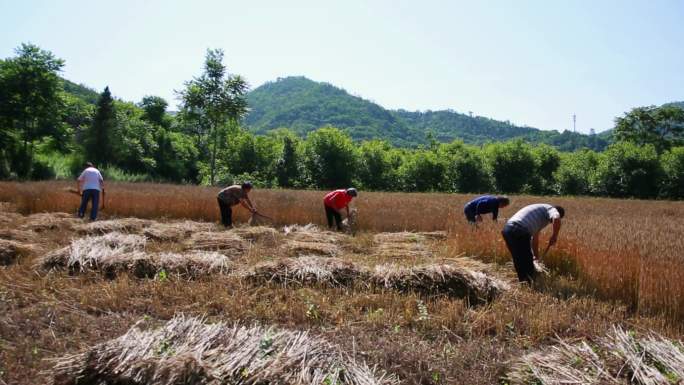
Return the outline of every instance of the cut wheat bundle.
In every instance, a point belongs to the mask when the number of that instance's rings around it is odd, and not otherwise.
[[[155,222],[150,225],[151,226],[145,227],[142,233],[151,240],[162,241],[168,241],[172,242],[185,240],[190,237],[193,233],[200,232],[210,232],[216,229],[216,224],[206,222],[184,221],[179,222]]]
[[[146,243],[146,238],[140,235],[128,234],[114,232],[99,236],[89,236],[73,240],[70,245],[47,254],[38,259],[38,265],[44,269],[50,269],[60,267],[65,267],[72,270],[98,269],[98,265],[102,264],[106,265],[114,259],[129,259],[138,260],[141,255],[135,254],[143,251]]]
[[[383,243],[376,245],[373,249],[373,255],[384,258],[403,259],[409,259],[428,258],[433,256],[433,254],[428,247],[421,243],[415,243],[409,242],[405,243],[401,242],[389,242],[387,243]]]
[[[25,217],[20,214],[14,212],[4,211],[0,210],[0,227],[16,226],[17,223],[23,221]]]
[[[180,316],[175,317],[158,329],[143,330],[136,324],[125,334],[117,338],[94,346],[79,354],[58,358],[52,372],[54,385],[93,384],[164,385],[197,384],[241,384],[245,385],[272,384],[307,385],[313,384],[388,385],[399,383],[395,377],[350,358],[336,346],[305,331],[282,330],[257,326],[231,326],[223,323],[207,324],[202,319]]]
[[[339,247],[335,244],[331,243],[317,242],[301,241],[289,240],[281,246],[289,256],[302,256],[311,255],[329,257],[333,257],[339,254]]]
[[[416,292],[429,295],[444,295],[452,297],[466,298],[474,304],[490,301],[509,288],[508,284],[480,272],[472,271],[452,265],[434,264],[410,267],[404,267],[391,264],[377,265],[371,278],[372,282],[377,286],[404,292]]]
[[[447,232],[445,231],[432,231],[430,232],[417,232],[416,234],[420,235],[428,240],[437,241],[441,241],[446,239],[447,237]]]
[[[133,233],[138,234],[142,232],[145,227],[149,226],[154,222],[153,221],[136,218],[122,218],[120,219],[115,219],[91,222],[78,227],[77,231],[82,234],[97,235],[115,232],[124,233]]]
[[[233,229],[233,232],[239,236],[250,241],[262,243],[266,245],[273,246],[277,244],[280,236],[279,232],[274,229],[270,227],[262,226],[245,226]]]
[[[64,213],[56,212],[54,213],[43,213],[33,214],[25,218],[23,224],[19,228],[23,230],[28,230],[36,232],[42,232],[61,229],[71,230],[82,222],[80,219],[76,218],[72,215]]]
[[[305,225],[292,225],[283,227],[283,232],[287,238],[287,239],[296,241],[307,242],[332,243],[340,243],[346,240],[348,240],[349,236],[345,234],[324,230],[320,229],[318,226],[311,224]]]
[[[155,274],[161,271],[171,274],[174,274],[189,278],[196,278],[207,275],[214,274],[226,274],[233,270],[233,263],[229,258],[222,254],[215,252],[210,252],[196,251],[187,253],[163,253],[151,256],[155,270]]]
[[[352,263],[335,258],[330,258],[314,256],[304,256],[297,258],[284,258],[274,261],[264,262],[259,264],[240,275],[252,283],[267,283],[271,282],[286,285],[316,285],[339,286],[351,286],[356,282],[365,282],[369,273]]]
[[[625,331],[621,326],[614,326],[606,336],[593,341],[582,341],[571,343],[559,339],[558,344],[523,356],[514,362],[507,376],[511,384],[620,384],[661,385],[678,384],[684,381],[684,349],[681,341],[674,341],[651,332],[639,337],[636,333]]]
[[[0,229],[0,239],[11,240],[25,242],[35,242],[39,236],[39,235],[31,231],[26,230],[8,229]]]
[[[426,236],[420,233],[408,232],[386,232],[377,234],[373,237],[373,241],[375,244],[398,243],[423,243],[427,240]]]
[[[0,266],[5,266],[13,264],[21,255],[21,247],[19,243],[12,241],[4,240],[0,240]]]
[[[235,257],[243,255],[249,249],[249,243],[239,236],[231,231],[223,231],[219,232],[202,232],[194,233],[189,239],[185,241],[185,246],[186,250],[193,250],[216,251],[231,257]]]

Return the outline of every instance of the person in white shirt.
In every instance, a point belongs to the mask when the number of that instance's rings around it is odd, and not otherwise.
[[[502,232],[503,237],[511,254],[518,277],[521,282],[525,281],[530,283],[534,280],[536,273],[533,260],[539,259],[539,232],[549,224],[553,224],[553,232],[546,249],[557,242],[558,237],[561,227],[561,220],[565,214],[564,208],[560,206],[554,206],[547,204],[533,204],[522,208],[512,217],[508,220]]]
[[[100,192],[104,193],[104,183],[103,178],[99,170],[91,163],[87,162],[85,165],[85,169],[77,179],[77,188],[78,192],[82,197],[81,205],[78,211],[78,216],[83,219],[89,201],[92,201],[91,207],[90,218],[93,221],[97,219],[100,197]]]

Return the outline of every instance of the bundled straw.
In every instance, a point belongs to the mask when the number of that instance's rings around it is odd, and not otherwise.
[[[198,251],[189,253],[164,253],[152,256],[151,260],[155,268],[155,272],[164,271],[168,273],[175,274],[190,278],[195,278],[206,275],[215,274],[224,274],[228,273],[233,269],[233,265],[230,259],[224,255],[214,252],[202,252]]]
[[[311,255],[332,257],[338,255],[339,251],[339,247],[335,244],[331,243],[318,242],[300,241],[289,240],[282,246],[288,255],[293,256],[300,256]]]
[[[81,226],[77,229],[79,233],[92,235],[99,234],[103,234],[115,232],[126,233],[133,233],[138,234],[142,232],[143,228],[151,225],[153,221],[135,218],[124,218],[118,219],[92,222]]]
[[[25,218],[23,216],[17,213],[13,212],[9,212],[0,210],[0,227],[6,227],[12,225],[14,225],[19,221],[23,220]]]
[[[185,242],[186,249],[195,250],[216,251],[231,257],[243,255],[250,245],[243,238],[231,231],[224,231],[222,232],[201,232],[192,234],[191,238]]]
[[[314,256],[306,256],[298,258],[284,258],[276,261],[264,262],[252,268],[242,275],[250,282],[257,283],[275,282],[285,285],[318,285],[341,286],[352,286],[356,280],[365,280],[369,274],[352,263],[335,258],[326,258]]]
[[[377,266],[371,279],[375,285],[386,288],[406,292],[416,292],[429,295],[445,295],[453,297],[466,298],[473,304],[490,301],[509,288],[506,283],[482,273],[469,270],[450,265],[437,265],[433,264],[413,267],[403,267],[395,265],[383,265]]]
[[[70,214],[55,212],[57,213],[40,213],[31,215],[26,218],[20,229],[24,230],[28,230],[36,232],[43,232],[52,230],[63,229],[71,230],[82,221]]]
[[[116,264],[115,261],[130,263],[144,257],[143,251],[146,243],[146,238],[142,236],[136,235],[113,232],[102,236],[90,236],[74,240],[66,247],[45,255],[38,260],[38,264],[44,269],[51,269],[57,267],[66,267],[72,270],[98,269],[98,265],[111,265]]]
[[[259,242],[268,245],[272,246],[276,245],[279,238],[279,233],[274,229],[270,227],[262,226],[246,226],[244,227],[240,227],[233,230],[234,233],[243,238],[255,242]]]
[[[193,384],[241,384],[245,385],[272,384],[307,385],[314,384],[387,385],[399,383],[396,378],[351,359],[336,346],[321,338],[302,332],[260,327],[229,326],[223,323],[207,324],[201,319],[176,316],[159,329],[144,331],[135,326],[121,337],[96,345],[82,353],[58,359],[53,369],[53,381],[55,385],[96,384],[158,385]]]
[[[557,345],[526,355],[514,362],[507,376],[512,384],[622,384],[625,377],[631,384],[652,385],[661,385],[678,384],[684,381],[684,352],[681,341],[673,341],[651,332],[640,338],[634,333],[627,332],[619,326],[614,327],[605,337],[594,343],[583,341],[571,343],[560,340]]]
[[[160,241],[172,241],[174,242],[184,240],[190,237],[194,232],[209,232],[215,229],[215,225],[213,223],[189,221],[183,221],[179,222],[173,222],[165,223],[155,222],[143,230],[143,234],[150,239]]]
[[[296,241],[308,242],[331,243],[339,243],[348,239],[348,235],[329,231],[322,230],[315,225],[311,224],[308,224],[303,226],[299,225],[283,226],[283,232],[288,239]]]
[[[430,232],[421,232],[415,233],[429,240],[437,241],[441,241],[447,239],[447,235],[446,231],[434,231]]]
[[[425,235],[420,233],[408,232],[387,232],[376,234],[373,239],[374,243],[378,244],[391,243],[424,243],[427,239]]]
[[[20,254],[18,245],[16,242],[4,240],[0,240],[0,265],[9,265],[15,262]]]
[[[377,245],[374,249],[373,254],[380,257],[386,258],[405,259],[428,258],[434,255],[425,245],[418,243],[391,243],[384,243]]]

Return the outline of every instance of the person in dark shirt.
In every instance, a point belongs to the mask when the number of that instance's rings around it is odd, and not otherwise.
[[[498,217],[498,212],[500,208],[504,208],[510,204],[509,198],[504,196],[497,196],[485,195],[470,201],[464,207],[464,213],[468,222],[474,224],[477,222],[482,221],[482,214],[492,213],[492,218],[495,222]]]

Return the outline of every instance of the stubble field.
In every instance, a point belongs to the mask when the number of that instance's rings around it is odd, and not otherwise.
[[[461,207],[472,196],[439,194],[364,193],[352,203],[359,211],[359,231],[354,236],[329,233],[318,228],[287,226],[324,223],[321,191],[256,190],[251,197],[262,212],[276,219],[266,227],[242,227],[228,232],[211,223],[218,219],[214,188],[145,184],[109,184],[104,218],[114,219],[90,224],[71,218],[79,199],[67,191],[73,184],[58,182],[0,183],[0,239],[14,251],[0,271],[0,383],[87,383],[179,383],[181,377],[237,383],[529,383],[547,383],[574,378],[582,383],[647,383],[638,378],[656,378],[652,384],[681,382],[682,346],[670,342],[673,350],[663,356],[664,339],[649,348],[651,332],[679,341],[684,314],[683,203],[577,198],[512,197],[512,205],[499,214],[507,218],[523,205],[539,201],[563,205],[567,210],[559,243],[545,261],[551,272],[532,289],[516,284],[498,224],[488,219],[475,231],[463,222]],[[250,354],[212,346],[212,355],[173,333],[192,324],[201,336],[209,325],[223,325],[226,335],[239,335],[232,327],[245,326],[255,342]],[[114,339],[127,333],[129,341],[147,341],[147,349],[123,349]],[[324,346],[315,356],[293,359],[295,342],[307,349]],[[642,368],[626,365],[632,344],[645,358]],[[235,357],[251,357],[262,366],[249,368]],[[247,213],[237,208],[237,222],[245,222]],[[283,331],[281,343],[268,328]],[[166,324],[163,336],[149,334]],[[134,369],[133,362],[146,362],[147,367]],[[277,366],[287,356],[294,364]],[[649,364],[664,378],[646,370]],[[307,339],[290,334],[308,332]],[[615,346],[627,338],[634,343]],[[290,373],[296,365],[302,372]]]

